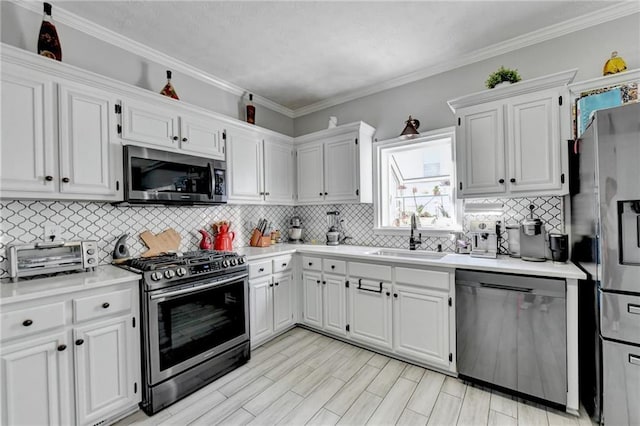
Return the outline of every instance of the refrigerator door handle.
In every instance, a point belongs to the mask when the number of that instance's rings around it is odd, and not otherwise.
[[[640,248],[640,215],[637,215],[636,218],[636,227],[637,243],[637,247]]]

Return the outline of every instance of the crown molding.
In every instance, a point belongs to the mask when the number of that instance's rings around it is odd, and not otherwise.
[[[299,117],[376,93],[397,87],[430,77],[434,75],[500,55],[597,25],[640,12],[640,1],[626,1],[569,20],[564,22],[552,25],[475,51],[466,55],[461,55],[454,59],[450,58],[437,64],[406,75],[364,88],[352,91],[294,110],[294,119]]]
[[[571,84],[568,86],[572,95],[576,96],[580,96],[580,93],[587,91],[633,82],[640,83],[640,69],[633,69],[606,76],[596,78]]]
[[[124,36],[68,11],[56,3],[55,21],[134,54],[156,63],[165,65],[169,68],[206,83],[240,97],[245,96],[249,91],[188,64],[150,47]],[[294,118],[294,111],[264,97],[254,94],[253,102],[290,118]],[[13,4],[38,14],[42,14],[42,2],[23,0],[10,0]]]

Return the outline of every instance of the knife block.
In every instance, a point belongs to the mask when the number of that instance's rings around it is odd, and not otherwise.
[[[271,245],[271,240],[270,236],[263,236],[258,229],[254,229],[250,240],[249,245],[253,247],[267,247]]]

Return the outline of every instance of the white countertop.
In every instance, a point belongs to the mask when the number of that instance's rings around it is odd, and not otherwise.
[[[53,277],[25,280],[14,283],[4,281],[0,285],[0,305],[19,302],[44,297],[97,288],[122,283],[134,281],[137,283],[140,279],[140,275],[112,265],[104,265],[97,267],[95,271],[61,275]]]
[[[572,263],[561,264],[550,261],[542,262],[529,262],[507,256],[500,256],[496,259],[491,259],[472,257],[467,254],[446,253],[442,258],[426,259],[411,257],[402,257],[401,255],[387,256],[371,254],[384,248],[379,247],[344,245],[335,246],[304,244],[278,244],[266,248],[254,247],[244,247],[237,250],[239,254],[243,254],[251,261],[280,254],[301,253],[328,256],[333,255],[357,260],[374,261],[449,268],[483,270],[497,272],[574,279],[586,279],[585,273]]]

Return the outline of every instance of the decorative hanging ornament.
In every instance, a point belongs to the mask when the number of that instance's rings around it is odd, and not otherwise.
[[[160,92],[160,94],[174,99],[179,100],[179,98],[171,82],[172,74],[173,73],[169,70],[166,71],[167,78],[167,82],[163,88]]]

